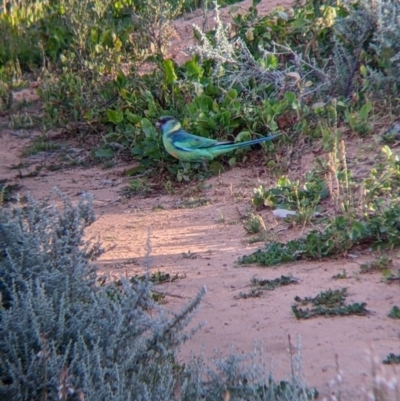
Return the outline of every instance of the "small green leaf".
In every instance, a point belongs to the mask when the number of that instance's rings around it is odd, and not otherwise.
[[[123,88],[125,87],[127,83],[127,79],[125,75],[122,71],[119,71],[117,75],[116,81],[118,88]]]
[[[278,127],[277,123],[273,120],[271,120],[269,124],[269,126],[270,130],[274,132],[278,130],[279,127]]]
[[[125,115],[128,121],[133,124],[137,124],[141,121],[142,117],[136,114],[133,114],[131,111],[127,110],[125,111]]]
[[[141,120],[141,125],[142,129],[146,136],[147,137],[153,137],[157,136],[157,132],[155,128],[148,119],[145,118]]]
[[[205,89],[206,94],[212,96],[217,96],[221,94],[221,89],[219,87],[212,84],[209,84]]]
[[[135,167],[134,167],[125,171],[125,176],[132,176],[137,174],[142,173],[146,170],[144,166],[140,165]]]
[[[95,157],[99,158],[100,159],[110,159],[114,157],[114,153],[112,149],[108,148],[103,148],[95,151]]]
[[[387,159],[392,158],[390,157],[394,154],[393,153],[389,146],[386,145],[382,147],[381,152],[384,153],[387,158]]]
[[[93,26],[90,30],[90,40],[91,44],[95,44],[98,43],[99,38],[99,34],[98,30],[94,27]]]
[[[194,100],[193,104],[194,104],[202,111],[208,114],[208,112],[212,110],[213,104],[213,99],[210,97],[205,95],[201,95]]]
[[[202,40],[202,38],[200,34],[197,29],[194,29],[193,27],[192,32],[195,39],[196,40],[199,42],[203,41]]]
[[[230,100],[234,100],[238,97],[238,93],[236,89],[231,89],[231,90],[227,92],[226,97],[227,98],[232,99]]]
[[[195,59],[196,58],[192,58],[192,59],[185,63],[184,66],[185,70],[187,71],[188,77],[194,79],[198,79],[202,77],[204,72],[203,68],[199,65]]]
[[[281,114],[286,110],[288,105],[286,100],[283,100],[274,105],[273,108],[275,115],[277,115]]]
[[[234,167],[236,164],[236,157],[231,157],[228,162],[230,166],[230,167]]]
[[[134,156],[139,156],[143,155],[143,148],[140,146],[136,146],[131,149],[131,154]]]
[[[251,139],[251,135],[249,131],[241,131],[237,136],[236,135],[235,142],[240,142],[247,141]]]
[[[163,61],[163,65],[165,76],[164,83],[168,85],[170,85],[174,83],[178,78],[175,72],[174,65],[172,60],[165,60]]]
[[[107,109],[107,114],[109,121],[110,122],[116,125],[122,122],[124,116],[122,111],[120,110],[113,110],[109,109],[108,111]]]
[[[212,174],[214,175],[218,175],[224,171],[224,169],[222,165],[218,162],[217,161],[213,161],[210,165],[209,168]]]
[[[351,227],[351,232],[350,230],[349,237],[353,240],[357,240],[355,239],[361,238],[364,231],[364,227],[362,223],[358,222],[354,222]]]
[[[368,115],[372,108],[372,103],[370,102],[366,102],[361,108],[359,112],[360,119],[363,121],[366,121],[368,117]]]
[[[278,59],[275,55],[271,54],[268,54],[266,59],[267,61],[267,67],[272,70],[274,70],[278,67],[279,63]]]
[[[366,65],[361,65],[360,67],[360,71],[361,75],[365,78],[367,77],[367,70],[365,66]]]
[[[286,92],[284,96],[287,101],[290,105],[292,103],[296,100],[296,96],[294,92],[289,91],[287,92]]]

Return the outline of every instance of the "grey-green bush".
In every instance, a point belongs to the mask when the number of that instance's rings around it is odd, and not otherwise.
[[[62,202],[58,208],[49,204],[49,199],[41,203],[29,198],[26,204],[0,209],[0,399],[11,401],[53,400],[126,401],[221,400],[229,396],[230,400],[268,401],[277,400],[305,400],[313,398],[297,378],[276,384],[266,372],[264,364],[255,361],[261,354],[255,351],[250,360],[234,354],[225,360],[216,360],[214,370],[200,358],[193,358],[186,366],[176,363],[176,353],[179,346],[196,331],[185,329],[205,290],[201,291],[179,314],[172,314],[152,301],[150,282],[122,283],[122,287],[114,284],[100,285],[97,279],[94,261],[102,252],[99,242],[84,242],[84,230],[94,219],[91,197],[85,194],[75,206],[63,195],[55,190]],[[151,248],[148,244],[148,253],[150,258]]]
[[[101,287],[95,284],[95,267],[89,262],[101,253],[99,244],[84,243],[83,236],[85,227],[94,221],[90,197],[84,195],[76,207],[64,196],[61,211],[45,203],[41,204],[29,199],[26,206],[0,210],[0,277],[2,300],[2,308],[0,312],[0,399],[15,400],[37,400],[78,399],[84,396],[85,400],[160,400],[172,392],[177,374],[173,353],[185,338],[183,328],[200,300],[201,293],[177,316],[168,318],[164,312],[151,301],[149,283],[139,283],[134,286],[124,283],[123,290],[110,286]],[[156,318],[151,317],[149,309],[157,309]]]
[[[343,2],[348,8],[348,16],[336,19],[334,26],[333,47],[333,58],[335,85],[340,95],[349,96],[353,88],[359,90],[363,88],[354,87],[361,66],[365,64],[370,87],[376,93],[384,93],[386,98],[389,90],[396,94],[400,83],[400,3],[390,0],[365,0],[358,2],[349,0]]]

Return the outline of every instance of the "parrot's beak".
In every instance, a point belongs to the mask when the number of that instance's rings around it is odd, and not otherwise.
[[[157,122],[155,124],[156,127],[159,128],[161,127],[161,124],[159,120],[157,120]]]

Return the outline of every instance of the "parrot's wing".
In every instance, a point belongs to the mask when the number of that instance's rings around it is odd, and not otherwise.
[[[218,141],[213,139],[207,138],[202,137],[190,134],[183,130],[178,130],[180,131],[175,132],[171,135],[171,139],[175,147],[181,150],[186,151],[191,151],[197,149],[209,148],[219,143]]]

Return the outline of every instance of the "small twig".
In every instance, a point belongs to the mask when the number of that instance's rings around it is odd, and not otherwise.
[[[293,362],[293,351],[291,341],[291,337],[289,333],[288,335],[289,349],[290,354],[291,368],[293,381],[295,378]]]
[[[396,281],[400,280],[400,277],[389,277],[387,278],[386,279],[386,280],[391,281]]]

